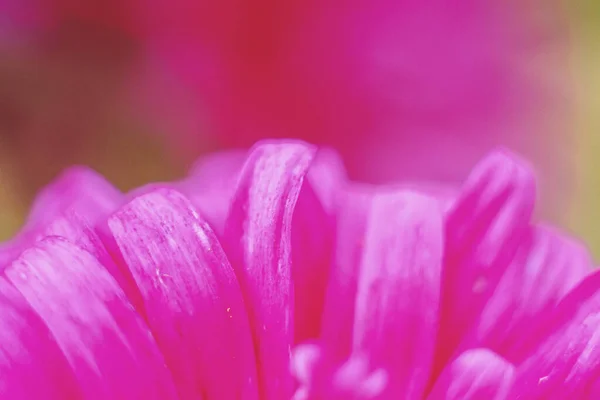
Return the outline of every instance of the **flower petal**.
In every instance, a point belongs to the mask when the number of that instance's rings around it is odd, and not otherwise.
[[[553,314],[553,318],[544,327],[544,331],[539,331],[533,336],[526,338],[526,343],[535,351],[518,367],[515,385],[510,398],[536,399],[541,398],[574,399],[584,398],[598,378],[600,370],[600,272],[596,272],[585,279],[560,302]]]
[[[489,156],[476,167],[464,186],[461,193],[446,217],[446,251],[444,263],[440,336],[436,358],[435,377],[455,351],[466,331],[478,316],[486,302],[495,289],[506,269],[513,259],[524,236],[528,230],[535,197],[535,186],[534,177],[529,168],[519,160],[506,153],[498,152]]]
[[[191,167],[188,175],[194,178],[196,183],[202,187],[221,188],[228,188],[227,181],[231,178],[235,178],[243,166],[248,152],[244,150],[227,150],[208,155],[202,157],[195,161],[194,165]]]
[[[452,208],[452,206],[456,199],[459,192],[459,187],[454,184],[446,184],[438,182],[431,182],[421,181],[419,182],[405,182],[393,185],[394,188],[398,190],[410,190],[425,194],[435,198],[440,204],[445,213]]]
[[[318,338],[320,334],[325,295],[329,276],[332,255],[335,223],[335,208],[340,187],[345,180],[342,164],[335,152],[327,150],[319,150],[303,184],[294,213],[292,225],[292,259],[294,287],[295,343]]]
[[[327,215],[334,215],[337,210],[338,197],[338,193],[341,186],[347,183],[347,175],[343,161],[340,156],[334,149],[326,148],[319,148],[307,176],[307,181],[319,199]]]
[[[329,389],[323,398],[334,400],[364,400],[378,398],[385,396],[383,393],[386,388],[388,381],[388,375],[383,369],[371,370],[368,357],[353,355],[347,362],[343,363],[333,375],[331,380]]]
[[[188,178],[183,181],[181,189],[192,201],[202,216],[207,220],[219,237],[223,234],[224,225],[227,217],[229,205],[235,191],[237,179],[246,157],[246,151],[238,150],[230,150],[203,157],[196,162],[190,171]]]
[[[374,189],[358,186],[351,186],[343,191],[340,197],[338,214],[336,219],[335,246],[332,265],[324,305],[321,336],[323,344],[332,359],[337,362],[341,362],[350,356],[352,348],[352,332],[354,323],[356,295],[368,216],[374,195]]]
[[[524,357],[515,353],[514,345],[524,336],[533,334],[536,327],[564,296],[592,270],[592,264],[590,256],[586,249],[580,244],[561,235],[548,227],[540,226],[532,230],[490,299],[474,326],[472,336],[467,339],[465,344],[489,348],[514,362]]]
[[[225,229],[226,249],[239,280],[249,312],[256,350],[261,398],[267,400],[289,398],[293,390],[291,377],[289,373],[290,354],[294,331],[293,324],[293,296],[291,258],[291,237],[293,212],[305,176],[312,160],[315,151],[312,147],[300,142],[274,142],[257,144],[251,151],[240,175],[237,189],[230,207]]]
[[[75,210],[80,214],[86,215],[93,219],[104,216],[113,211],[118,204],[122,202],[123,198],[122,194],[101,176],[92,170],[84,167],[71,167],[64,172],[42,191],[38,195],[32,207],[28,221],[37,224],[43,224],[50,221],[67,210]]]
[[[72,167],[63,173],[37,196],[31,214],[25,227],[11,242],[6,244],[0,253],[0,268],[7,265],[23,251],[34,243],[50,236],[57,236],[62,237],[81,248],[93,254],[117,281],[127,295],[133,295],[131,286],[123,274],[117,268],[95,230],[97,224],[101,223],[107,215],[118,207],[126,199],[123,195],[100,175],[89,169],[81,167]]]
[[[9,241],[5,242],[0,245],[0,270],[2,270],[8,265],[15,259],[19,256],[22,251],[24,246],[21,242],[20,238],[15,237]]]
[[[131,292],[130,284],[123,273],[118,269],[95,229],[94,222],[87,216],[72,210],[58,217],[51,222],[43,229],[39,231],[36,240],[38,241],[50,236],[61,237],[83,249],[91,253],[108,271],[127,294]]]
[[[166,188],[179,191],[190,199],[199,213],[210,225],[219,238],[223,235],[224,226],[230,203],[235,191],[237,179],[246,157],[246,152],[241,150],[229,150],[203,157],[196,161],[186,178],[178,181],[166,182],[155,182],[134,189],[127,194],[127,198],[131,199],[153,191]]]
[[[257,399],[256,369],[248,318],[234,273],[216,237],[206,222],[200,219],[191,202],[180,193],[169,189],[159,189],[136,198],[109,218],[108,227],[118,248],[122,262],[128,267],[141,292],[144,314],[174,376],[181,399],[196,399],[200,397],[219,399]]]
[[[314,373],[317,369],[321,361],[322,355],[322,351],[319,345],[314,343],[307,343],[301,344],[294,347],[291,359],[291,371],[293,376],[297,379],[300,384],[309,385],[313,379],[315,374]]]
[[[0,398],[14,400],[41,399],[57,400],[62,399],[77,399],[81,398],[80,390],[72,370],[47,328],[39,317],[31,308],[23,297],[4,277],[0,277]],[[35,378],[35,384],[31,383]]]
[[[443,223],[442,212],[436,200],[414,192],[404,191],[389,192],[375,195],[368,221],[356,301],[356,313],[354,327],[354,352],[367,354],[370,358],[372,365],[385,368],[391,377],[386,396],[414,399],[422,396],[429,377],[437,333],[441,284],[440,280],[443,251]]]
[[[133,309],[116,283],[92,255],[60,238],[48,238],[41,241],[34,247],[26,251],[6,269],[6,275],[48,327],[71,366],[81,387],[84,398],[94,399],[117,398],[176,399],[171,376],[146,325]]]
[[[514,366],[487,349],[472,349],[463,353],[446,367],[427,398],[429,400],[492,400],[517,399],[514,397],[506,397],[514,379]]]
[[[294,400],[317,400],[321,399],[336,400],[363,400],[389,398],[384,395],[389,379],[387,372],[383,368],[371,369],[369,357],[365,354],[353,354],[348,360],[338,363],[331,359],[320,344],[309,343],[296,346],[292,358],[292,370],[299,383],[298,387],[293,397]]]
[[[78,241],[77,245],[83,245],[88,250],[102,252],[102,249],[94,244],[97,240],[89,235],[89,229],[99,220],[115,209],[123,200],[123,195],[100,175],[89,169],[81,167],[72,167],[64,172],[50,184],[39,193],[35,200],[26,225],[17,236],[10,241],[2,244],[0,255],[0,268],[7,265],[32,243],[53,234],[52,230],[57,230],[59,234]]]

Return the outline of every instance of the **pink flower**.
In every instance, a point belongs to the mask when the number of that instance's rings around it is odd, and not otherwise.
[[[9,399],[397,399],[593,399],[599,392],[600,355],[598,348],[600,283],[584,246],[551,228],[531,222],[535,195],[534,178],[528,166],[505,151],[496,152],[481,161],[460,189],[362,186],[348,181],[337,154],[297,141],[260,142],[248,153],[218,154],[198,164],[188,178],[178,182],[151,185],[123,195],[90,170],[76,169],[67,172],[40,195],[25,229],[0,251],[3,273],[0,279],[0,394]]]

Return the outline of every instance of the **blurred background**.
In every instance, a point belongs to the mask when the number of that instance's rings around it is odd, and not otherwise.
[[[600,257],[599,209],[600,191],[600,75],[600,3],[594,0],[466,0],[462,2],[402,0],[232,0],[227,2],[195,0],[0,0],[0,239],[10,238],[23,222],[35,193],[68,165],[83,164],[96,169],[123,191],[148,182],[180,178],[197,157],[212,151],[248,146],[262,137],[297,137],[339,149],[354,179],[385,184],[399,180],[428,181],[451,185],[461,181],[477,160],[499,145],[530,158],[540,177],[540,216],[582,236]]]

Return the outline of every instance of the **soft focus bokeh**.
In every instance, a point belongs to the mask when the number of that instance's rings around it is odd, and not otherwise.
[[[572,46],[571,61],[574,79],[575,102],[572,131],[578,141],[574,157],[577,167],[577,175],[575,197],[566,220],[571,228],[587,240],[597,258],[600,254],[600,231],[598,227],[600,212],[598,205],[600,201],[600,159],[598,155],[600,147],[600,3],[593,0],[574,1],[570,6],[571,20],[570,27]]]
[[[592,1],[467,1],[452,7],[442,2],[376,0],[314,1],[239,0],[225,3],[182,0],[81,2],[65,0],[0,0],[0,238],[10,237],[20,225],[35,193],[69,164],[88,164],[124,190],[144,183],[180,177],[197,156],[222,148],[248,146],[261,137],[299,137],[339,149],[354,179],[370,181],[426,180],[450,185],[462,179],[475,162],[492,148],[502,144],[528,157],[540,173],[545,202],[540,214],[584,236],[594,251],[600,255],[600,237],[594,222],[600,214],[595,205],[600,199],[600,162],[594,151],[599,148],[600,66],[600,8]]]

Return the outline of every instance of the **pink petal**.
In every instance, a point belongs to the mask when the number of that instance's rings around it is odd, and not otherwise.
[[[354,328],[354,351],[368,354],[373,365],[385,368],[391,377],[386,395],[391,397],[418,398],[422,396],[429,378],[438,326],[438,318],[441,284],[440,280],[443,250],[443,232],[442,213],[435,199],[409,191],[376,194],[370,214],[366,234],[356,301],[356,312]]]
[[[31,308],[20,293],[1,276],[0,281],[0,397],[4,399],[18,400],[41,399],[57,400],[62,399],[78,399],[82,396],[72,371],[65,358],[47,328],[39,317]]]
[[[293,296],[291,260],[291,240],[293,212],[303,181],[315,151],[312,147],[300,142],[272,142],[258,144],[251,151],[241,173],[235,195],[231,204],[225,230],[228,254],[239,279],[249,313],[256,349],[261,397],[266,400],[290,398],[292,392],[292,381],[288,371],[290,362],[290,347],[293,342]]]
[[[400,184],[395,184],[391,186],[398,190],[410,190],[425,194],[434,197],[440,204],[443,210],[447,212],[451,209],[453,204],[458,196],[459,189],[456,185],[450,184],[445,184],[437,182],[421,182],[415,183],[407,182],[409,183],[404,182]]]
[[[513,347],[525,336],[531,335],[538,324],[556,305],[562,297],[584,278],[593,269],[589,253],[582,245],[544,226],[533,228],[501,281],[496,290],[486,305],[474,327],[472,337],[467,339],[467,345],[471,345],[487,347],[512,360],[522,358],[522,355],[515,354]]]
[[[247,155],[247,151],[243,150],[228,150],[207,155],[198,159],[190,169],[189,176],[194,178],[196,183],[203,187],[222,187],[228,179],[235,178],[244,164],[245,159]]]
[[[328,150],[319,150],[311,167],[300,193],[294,213],[292,227],[292,260],[295,297],[295,343],[319,337],[321,329],[321,322],[331,261],[335,226],[335,210],[340,187],[345,181],[343,167],[336,153]]]
[[[322,360],[322,349],[318,344],[310,343],[303,343],[305,344],[298,345],[294,348],[291,359],[291,371],[293,376],[297,379],[300,384],[309,385],[314,378],[315,372]]]
[[[203,157],[197,161],[190,171],[189,177],[182,182],[183,186],[181,190],[190,198],[200,213],[211,225],[218,236],[222,235],[229,208],[230,201],[235,192],[237,179],[246,157],[246,151],[238,150],[230,150]]]
[[[19,256],[22,251],[24,246],[21,242],[20,238],[16,237],[11,240],[11,241],[0,244],[0,270],[2,270],[8,265],[15,259]]]
[[[118,247],[122,260],[129,269],[141,292],[144,314],[174,376],[181,399],[257,399],[256,369],[248,318],[234,273],[214,234],[206,222],[200,219],[191,202],[178,192],[168,189],[161,189],[136,198],[109,218],[108,227]]]
[[[387,398],[384,393],[388,384],[389,377],[386,371],[380,368],[376,369],[371,368],[369,358],[364,354],[355,354],[343,362],[339,363],[334,362],[319,344],[310,343],[296,346],[292,358],[292,370],[299,384],[292,400],[362,400]]]
[[[600,380],[597,380],[591,387],[589,391],[589,393],[587,397],[589,399],[596,399],[600,398]]]
[[[153,182],[134,189],[127,193],[127,198],[131,199],[160,188],[172,188],[182,192],[193,201],[194,205],[201,211],[204,217],[209,218],[209,223],[218,222],[217,227],[222,228],[228,209],[229,201],[235,189],[237,177],[244,162],[247,152],[243,150],[227,150],[204,156],[198,159],[191,168],[186,178],[178,181],[162,182]],[[99,181],[97,176],[92,182]],[[123,202],[122,195],[119,202]],[[114,206],[109,211],[115,210]],[[82,169],[77,168],[76,172]]]
[[[127,275],[122,272],[114,262],[99,236],[94,228],[94,223],[88,215],[79,214],[76,210],[69,210],[62,215],[58,216],[37,232],[35,237],[35,241],[39,241],[49,236],[61,237],[92,254],[106,269],[112,276],[123,290],[127,296],[134,296],[138,292],[132,286],[131,281],[127,279]]]
[[[86,216],[71,210],[49,222],[49,224],[38,232],[36,236],[36,242],[50,236],[58,236],[66,239],[81,248],[91,253],[105,265],[110,259],[102,243],[94,230],[93,221]]]
[[[50,184],[39,193],[35,200],[26,225],[18,235],[9,242],[3,244],[0,253],[0,268],[7,265],[32,243],[52,234],[64,235],[70,239],[75,239],[80,245],[93,252],[102,250],[93,243],[98,240],[90,236],[88,228],[93,226],[97,221],[115,209],[123,200],[123,195],[101,176],[90,169],[79,167],[72,167],[64,172]]]
[[[348,180],[343,160],[339,154],[334,150],[329,148],[319,148],[318,152],[312,164],[307,176],[307,180],[319,199],[327,215],[335,215],[337,208],[339,190]]]
[[[106,216],[118,207],[124,200],[124,196],[100,175],[89,169],[81,167],[73,167],[64,172],[53,182],[40,192],[35,201],[31,214],[25,227],[11,242],[6,244],[0,253],[0,268],[7,265],[32,244],[49,236],[60,236],[94,255],[111,274],[128,295],[132,294],[130,285],[124,276],[117,268],[95,231],[95,227]]]
[[[71,366],[81,387],[84,399],[124,398],[171,399],[176,398],[170,374],[146,325],[133,309],[116,283],[92,255],[59,238],[46,238],[22,254],[6,271],[6,275],[48,327]]]
[[[518,367],[515,385],[510,398],[536,399],[541,398],[572,399],[588,398],[584,396],[597,380],[600,370],[600,273],[596,272],[588,277],[565,297],[554,311],[552,320],[545,326],[543,331],[538,331],[535,336],[525,338],[534,350],[533,354]]]
[[[71,167],[64,172],[42,191],[38,195],[32,207],[28,221],[30,223],[42,224],[50,221],[56,216],[68,210],[74,210],[93,219],[107,215],[122,201],[122,194],[100,175],[90,169],[83,167]]]
[[[354,323],[355,305],[361,260],[362,256],[367,225],[367,220],[374,194],[372,188],[352,186],[345,190],[340,196],[336,227],[334,257],[327,289],[322,320],[322,331],[321,335],[324,346],[334,360],[340,362],[350,356],[352,348],[352,332]]]
[[[127,195],[128,199],[132,199],[141,195],[163,188],[169,188],[177,190],[186,195],[192,202],[200,214],[210,225],[219,238],[222,236],[230,202],[234,194],[239,173],[246,157],[246,152],[241,150],[228,150],[202,157],[196,162],[189,172],[189,176],[182,180],[171,182],[157,182],[148,184],[130,191]]]
[[[380,398],[388,382],[388,374],[383,370],[379,369],[372,371],[370,367],[368,358],[354,355],[335,372],[330,383],[330,387],[323,398],[334,400],[362,400]]]
[[[500,400],[517,399],[507,396],[514,379],[514,366],[487,349],[472,349],[463,353],[446,367],[427,398],[429,400]]]
[[[436,358],[436,375],[455,351],[463,335],[478,316],[490,295],[492,294],[506,269],[514,257],[518,247],[528,229],[535,198],[535,186],[534,177],[530,169],[519,160],[504,152],[496,152],[486,158],[474,169],[446,218],[446,251],[444,264],[440,337]]]

